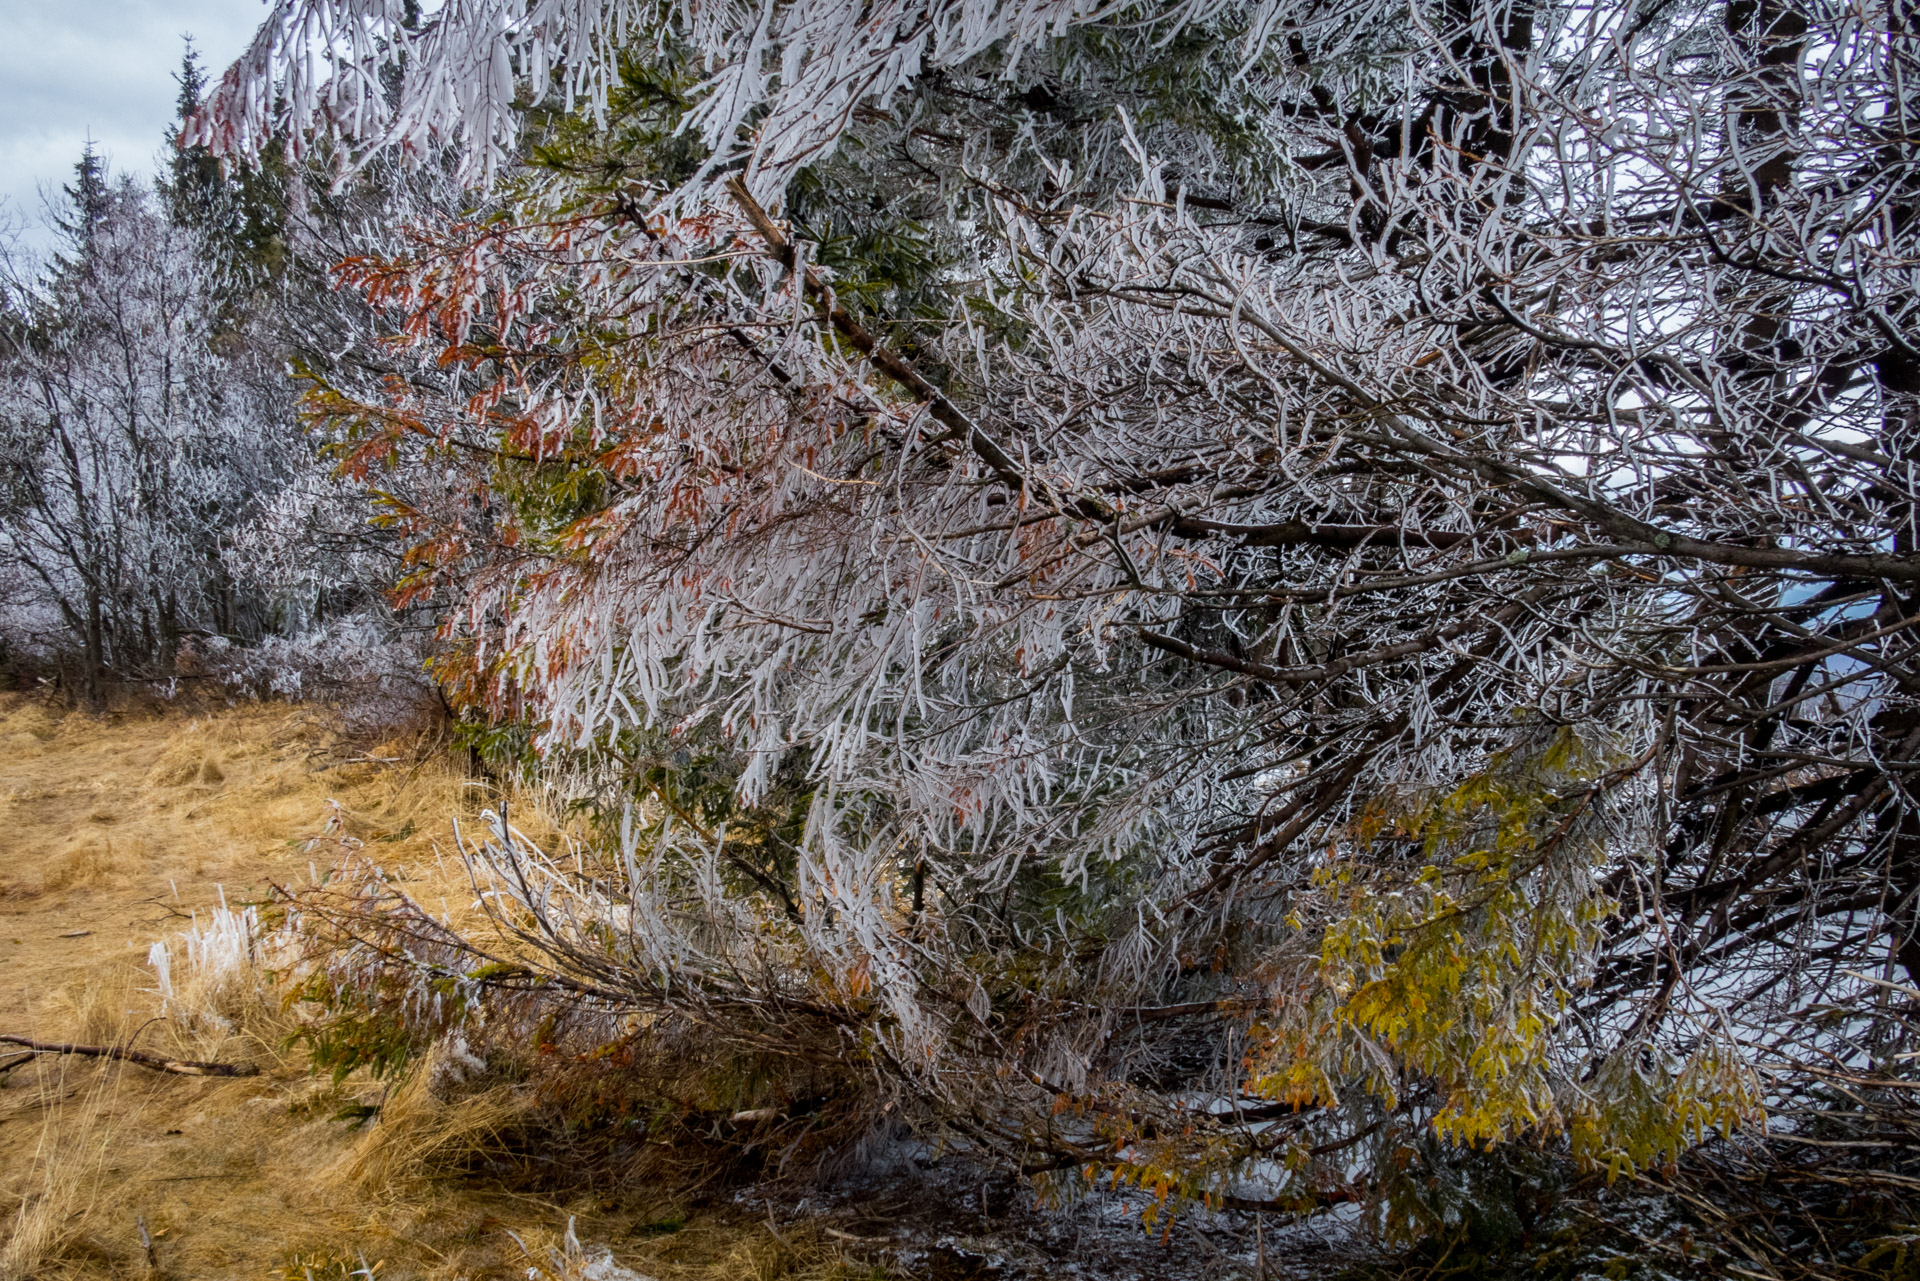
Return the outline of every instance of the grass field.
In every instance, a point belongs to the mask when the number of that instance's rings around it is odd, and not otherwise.
[[[124,1043],[167,1056],[257,1065],[258,1075],[231,1079],[166,1075],[121,1063],[61,1054],[21,1055],[1,1045],[0,1130],[0,1281],[37,1277],[320,1278],[656,1277],[661,1281],[888,1275],[829,1217],[774,1225],[730,1202],[689,1208],[663,1188],[581,1178],[487,1177],[492,1153],[528,1102],[505,1084],[442,1098],[430,1063],[397,1084],[316,1076],[287,1038],[294,1025],[270,976],[257,965],[201,974],[191,963],[186,935],[207,939],[278,885],[324,875],[330,817],[425,905],[459,916],[463,883],[447,867],[453,817],[478,813],[490,791],[428,732],[371,745],[341,740],[313,713],[282,705],[84,715],[0,694],[0,1032],[46,1042]],[[165,1003],[149,950],[167,944],[173,993]]]

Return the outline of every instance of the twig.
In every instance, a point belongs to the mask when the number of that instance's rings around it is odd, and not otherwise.
[[[767,1210],[767,1215],[765,1223],[774,1240],[782,1247],[790,1251],[794,1248],[791,1241],[782,1234],[775,1223],[773,1207],[770,1199],[766,1202]]]
[[[1840,972],[1848,977],[1885,989],[1915,998],[1920,1000],[1920,989],[1910,986],[1875,978],[1860,972],[1848,969]]]
[[[942,391],[921,374],[909,361],[876,340],[834,297],[828,284],[799,258],[791,242],[737,176],[727,182],[728,191],[766,244],[767,255],[790,269],[801,268],[799,287],[816,298],[831,326],[884,373],[928,406],[930,415],[956,436],[965,437],[971,450],[1016,494],[1031,489],[1054,508],[1090,519],[1111,519],[1113,515],[1103,504],[1088,498],[1068,500],[1053,491],[1053,486],[1027,477],[1013,458]]]
[[[180,1075],[238,1077],[257,1075],[259,1069],[256,1065],[176,1060],[122,1046],[93,1046],[69,1043],[44,1043],[14,1035],[0,1034],[0,1044],[20,1045],[33,1053],[57,1053],[122,1060],[153,1070]]]

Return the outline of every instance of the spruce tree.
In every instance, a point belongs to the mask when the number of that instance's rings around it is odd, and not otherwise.
[[[253,160],[222,162],[204,143],[187,143],[188,128],[206,96],[207,80],[191,36],[186,36],[179,70],[174,75],[178,89],[175,121],[167,131],[169,158],[165,173],[157,183],[170,219],[177,225],[194,229],[204,235],[210,256],[223,270],[236,297],[283,272],[286,262],[286,167],[283,149],[274,144]]]
[[[56,225],[72,243],[82,263],[89,257],[95,234],[110,212],[112,197],[109,187],[107,167],[90,138],[85,144],[82,156],[74,165],[75,179],[72,185],[64,186],[63,191],[67,199],[67,210],[54,218]]]
[[[175,122],[168,128],[166,136],[169,151],[167,174],[161,186],[170,217],[179,225],[207,227],[222,215],[226,185],[219,161],[205,145],[182,145],[184,128],[198,109],[206,87],[206,78],[191,36],[186,36],[179,69],[174,75],[178,88]]]

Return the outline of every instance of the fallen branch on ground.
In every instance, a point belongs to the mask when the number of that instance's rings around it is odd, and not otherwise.
[[[257,1075],[259,1069],[256,1065],[176,1060],[122,1046],[95,1046],[67,1043],[42,1043],[18,1036],[0,1033],[0,1044],[17,1045],[37,1053],[58,1053],[123,1060],[152,1070],[181,1075],[237,1077]]]

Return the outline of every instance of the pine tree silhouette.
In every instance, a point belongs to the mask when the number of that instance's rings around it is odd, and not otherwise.
[[[85,144],[82,156],[74,165],[75,181],[62,188],[68,203],[67,211],[55,218],[56,226],[71,240],[83,259],[90,255],[96,232],[110,212],[112,199],[106,163],[98,154],[90,137]]]

